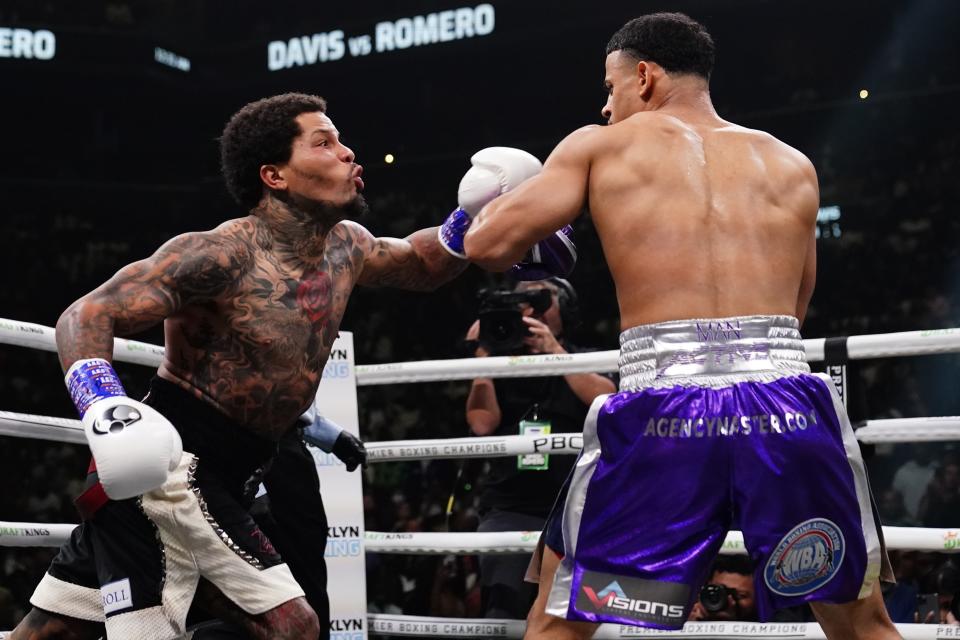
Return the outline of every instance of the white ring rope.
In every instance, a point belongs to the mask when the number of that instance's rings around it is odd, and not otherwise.
[[[764,638],[780,640],[826,640],[826,636],[817,623],[707,622],[687,622],[680,631],[661,631],[624,625],[602,624],[592,637],[598,640],[612,640],[624,638],[649,637],[700,639],[704,640],[721,638],[741,640]],[[381,614],[367,614],[368,627],[371,635],[384,635],[414,637],[462,638],[467,637],[521,639],[527,623],[521,620],[466,618],[442,618]],[[935,640],[960,637],[956,626],[921,624],[897,624],[896,628],[905,640]],[[0,640],[6,640],[11,632],[0,632]]]
[[[763,638],[782,640],[827,640],[818,623],[710,622],[687,622],[680,631],[661,631],[624,625],[602,624],[592,637],[598,640],[610,640],[626,638],[647,637],[679,638],[709,640],[721,638],[736,640]],[[370,635],[386,635],[406,637],[474,638],[522,638],[526,624],[523,620],[465,618],[439,618],[416,616],[377,614],[367,614]],[[896,628],[905,640],[935,640],[960,637],[957,626],[922,624],[897,624]],[[6,640],[11,632],[0,632],[0,640]]]
[[[934,417],[887,419],[867,421],[855,431],[857,439],[861,442],[869,444],[915,442],[950,441],[956,440],[960,434],[960,417],[952,416],[950,417]]]
[[[766,638],[780,640],[825,640],[826,636],[817,623],[709,622],[687,622],[681,631],[663,631],[626,625],[602,624],[592,638],[599,640],[644,637],[681,638],[710,640],[719,638],[734,639]],[[464,637],[509,638],[522,638],[526,623],[521,620],[454,618],[440,618],[400,615],[368,614],[368,623],[371,634],[380,635],[459,638]],[[922,624],[897,624],[896,628],[905,640],[936,640],[942,638],[959,638],[960,632],[956,626]]]
[[[357,366],[357,385],[366,385],[472,379],[478,377],[518,377],[575,373],[616,372],[618,367],[619,350],[557,355],[536,355],[420,361]],[[846,339],[848,358],[854,360],[889,357],[960,353],[960,328],[852,336]],[[807,362],[823,362],[825,338],[803,339]]]
[[[418,361],[356,366],[357,386],[399,383],[463,380],[479,377],[518,377],[618,371],[618,350],[574,354],[511,356]],[[960,352],[960,328],[943,329],[854,336],[847,337],[846,343],[849,360],[887,357],[955,353]],[[56,352],[54,330],[47,326],[0,318],[0,343]],[[162,360],[164,347],[120,338],[115,340],[114,360],[158,367]],[[808,362],[818,362],[824,359],[824,338],[803,340]]]
[[[540,531],[466,532],[402,532],[398,533],[367,531],[364,535],[365,551],[375,553],[425,555],[522,554],[531,553],[536,547],[540,535]],[[960,530],[912,527],[883,527],[884,540],[888,549],[930,551],[944,553],[960,553]],[[0,522],[0,547],[47,547],[58,546],[66,542],[76,525],[15,522]],[[719,553],[727,555],[742,555],[746,552],[742,532],[730,531],[727,536]]]
[[[20,346],[42,350],[56,352],[55,332],[53,328],[42,325],[0,318],[0,343]],[[113,360],[149,366],[159,366],[163,358],[164,348],[160,346],[137,341],[115,338]]]
[[[780,640],[827,640],[818,623],[710,622],[687,622],[681,631],[662,631],[622,625],[602,624],[592,637],[598,640],[615,640],[640,637],[654,637],[710,640],[722,638],[733,640],[746,640],[760,638]],[[462,638],[467,637],[521,639],[527,623],[521,620],[467,618],[441,618],[380,614],[367,614],[368,627],[371,635],[384,635],[410,637]],[[958,637],[957,626],[913,624],[896,624],[896,628],[905,640],[937,640]],[[6,640],[11,632],[0,632],[0,640]]]
[[[0,435],[81,444],[86,444],[86,438],[79,420],[12,412],[0,411]]]
[[[582,449],[582,435],[578,433],[557,433],[545,435],[529,435],[365,442],[369,463],[378,462],[487,457],[503,457],[532,454],[576,454]],[[960,417],[921,417],[917,418],[887,419],[867,421],[855,431],[857,439],[865,444],[945,441],[960,441]],[[79,420],[0,411],[0,435],[54,441],[85,444],[86,440]]]

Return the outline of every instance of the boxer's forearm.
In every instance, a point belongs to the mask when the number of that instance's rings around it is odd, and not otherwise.
[[[247,261],[247,248],[239,242],[208,233],[188,233],[170,240],[149,258],[125,266],[106,282],[71,305],[57,321],[56,339],[61,362],[65,372],[77,359],[96,358],[112,359],[114,337],[135,334],[156,325],[176,312],[186,300],[212,300],[235,285]]]
[[[107,296],[98,295],[98,290],[74,302],[61,316],[56,325],[56,344],[62,367],[65,372],[79,359],[101,358],[112,362],[114,338],[142,331],[162,321],[166,314],[147,302],[145,297],[138,300],[121,301]]]
[[[434,289],[452,280],[466,269],[469,264],[468,261],[452,256],[443,248],[437,237],[437,226],[417,231],[406,238],[418,259],[421,280],[420,281],[428,287]]]
[[[372,252],[364,269],[364,284],[376,286],[387,286],[416,291],[431,291],[448,282],[464,271],[470,262],[453,256],[443,248],[437,238],[437,227],[419,230],[404,239],[386,238],[377,238]]]
[[[526,252],[536,240],[529,234],[518,233],[517,229],[518,225],[516,220],[512,226],[509,222],[513,219],[509,212],[509,206],[514,197],[513,192],[501,196],[489,203],[481,212],[466,235],[464,244],[469,260],[487,271],[498,272],[506,271],[522,259]]]
[[[128,335],[142,331],[159,323],[174,310],[171,294],[164,287],[146,282],[132,282],[131,273],[140,273],[136,263],[122,270],[113,278],[99,288],[73,303],[61,316],[56,325],[56,341],[61,364],[65,373],[76,360],[91,358],[101,358],[112,361],[114,337]]]
[[[64,373],[78,360],[92,358],[101,358],[112,362],[114,333],[114,321],[111,315],[106,312],[103,305],[90,301],[85,297],[72,304],[60,317],[56,325],[56,340],[58,355]]]

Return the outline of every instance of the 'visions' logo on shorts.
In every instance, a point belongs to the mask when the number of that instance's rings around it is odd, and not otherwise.
[[[681,627],[685,619],[685,608],[689,589],[687,585],[678,583],[650,580],[585,571],[582,576],[580,588],[575,607],[580,611],[615,617]],[[606,586],[599,588],[605,582]]]
[[[840,528],[832,521],[822,518],[814,518],[801,523],[788,532],[774,550],[767,562],[764,571],[764,578],[767,585],[773,592],[785,596],[795,596],[807,594],[825,585],[837,574],[845,554],[845,542]]]
[[[595,593],[593,589],[585,585],[581,586],[584,592],[596,608],[600,609],[611,606],[615,598],[618,597],[626,599],[627,597],[625,593],[618,583],[613,581],[598,593]]]

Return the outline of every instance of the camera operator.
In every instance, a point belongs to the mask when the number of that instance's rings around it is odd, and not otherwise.
[[[711,577],[701,589],[698,601],[693,605],[689,620],[694,621],[753,621],[758,620],[755,599],[755,590],[753,580],[753,564],[747,556],[719,556],[714,564]]]
[[[472,433],[478,436],[581,432],[588,408],[596,396],[616,392],[615,382],[599,374],[573,374],[564,376],[500,379],[480,378],[473,380],[466,406],[466,417]],[[467,334],[468,344],[476,340],[475,355],[558,354],[576,352],[566,338],[578,322],[577,296],[571,285],[560,277],[545,280],[518,283],[512,291],[497,291],[483,295],[479,319]],[[543,526],[552,504],[575,460],[573,455],[537,455],[491,458],[489,472],[481,483],[479,531],[539,531]],[[523,555],[490,555],[479,557],[485,617],[524,619],[536,595],[536,586],[523,581],[529,558]]]

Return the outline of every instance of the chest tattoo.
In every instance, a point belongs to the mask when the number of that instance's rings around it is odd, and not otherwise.
[[[331,312],[332,292],[333,288],[330,276],[324,271],[310,270],[304,273],[296,291],[297,306],[304,311],[311,322],[316,323],[321,321]]]

